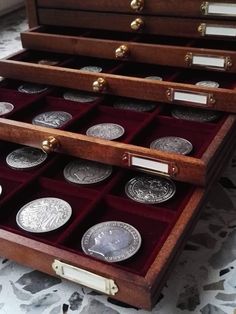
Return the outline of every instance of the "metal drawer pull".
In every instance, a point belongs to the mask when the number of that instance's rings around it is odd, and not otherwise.
[[[42,150],[46,153],[50,153],[54,151],[59,147],[59,143],[57,139],[55,137],[51,136],[49,137],[43,141],[41,146]]]
[[[199,55],[188,52],[185,57],[185,61],[189,67],[194,67],[194,66],[198,67],[213,68],[221,70],[228,70],[231,66],[232,68],[232,61],[230,57],[226,56],[227,57],[221,56],[217,56],[203,55],[199,54]]]
[[[144,0],[132,0],[130,4],[131,8],[136,11],[142,11],[144,7]]]
[[[95,82],[94,80],[92,87],[93,87],[93,91],[96,92],[103,92],[107,87],[107,83],[105,79],[103,78],[98,78]]]
[[[235,17],[236,15],[236,4],[234,3],[229,3],[211,2],[203,2],[200,7],[202,14],[210,16],[218,16]]]
[[[130,25],[131,29],[136,31],[141,29],[143,27],[144,23],[143,19],[139,18],[137,18],[133,21],[132,21]]]
[[[236,37],[236,26],[230,25],[229,26],[221,25],[209,24],[209,25],[205,23],[201,23],[198,27],[198,31],[201,35],[202,36],[208,36],[227,37]]]
[[[121,45],[120,47],[116,49],[115,54],[116,59],[121,59],[126,58],[129,54],[129,48],[125,45]]]

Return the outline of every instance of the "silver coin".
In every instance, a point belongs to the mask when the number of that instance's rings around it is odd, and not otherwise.
[[[4,115],[10,112],[14,109],[14,105],[12,103],[6,102],[0,102],[0,116]]]
[[[4,77],[0,76],[0,82],[4,80]]]
[[[2,186],[0,184],[0,196],[2,193]]]
[[[22,147],[11,152],[6,158],[6,162],[8,166],[14,169],[24,170],[25,169],[30,169],[38,166],[43,163],[46,159],[48,155],[44,152],[42,150],[30,147]]]
[[[125,187],[125,192],[128,197],[133,200],[140,203],[151,204],[155,204],[164,202],[172,198],[176,191],[176,187],[173,181],[169,179],[160,177],[144,176],[137,176],[128,181]]]
[[[30,202],[23,206],[18,212],[16,218],[17,225],[21,228],[29,232],[38,233],[42,233],[52,231],[57,229],[63,226],[70,218],[72,214],[72,209],[69,203],[61,199],[57,198],[49,197],[40,198]]]
[[[105,261],[110,262],[119,262],[127,259],[136,254],[139,249],[141,245],[141,238],[140,234],[136,228],[129,224],[119,221],[106,221],[93,226],[85,232],[82,238],[81,245],[83,250],[86,254]]]
[[[150,148],[153,149],[157,149],[163,151],[180,154],[185,155],[189,154],[192,150],[193,149],[193,145],[187,140],[183,138],[179,137],[172,136],[168,136],[166,137],[162,137],[155,140],[150,144]]]
[[[106,179],[110,176],[112,172],[112,168],[111,166],[102,164],[102,163],[84,160],[77,159],[67,164],[63,171],[65,179],[73,183],[86,185],[87,184],[94,184],[102,181]]]
[[[204,87],[217,88],[221,85],[218,83],[218,82],[206,80],[207,81],[200,81],[195,84],[195,85]]]
[[[31,94],[35,94],[44,92],[48,90],[48,87],[43,85],[30,83],[26,83],[18,87],[18,91],[24,93]]]
[[[59,63],[58,62],[57,60],[42,59],[40,60],[38,60],[37,63],[43,65],[48,65],[53,66]]]
[[[32,123],[32,124],[46,127],[51,128],[59,128],[72,119],[72,115],[66,112],[62,111],[48,111],[50,112],[45,112],[40,114],[33,118]]]
[[[195,108],[176,108],[171,111],[171,115],[176,118],[186,120],[200,122],[209,122],[217,120],[220,116],[221,115],[219,112]]]
[[[144,78],[147,79],[161,81],[163,80],[163,78],[159,76],[149,76]]]
[[[96,137],[108,140],[113,140],[119,138],[123,135],[125,131],[123,127],[117,124],[111,123],[103,123],[92,126],[86,132],[87,135],[90,136]]]
[[[128,110],[140,112],[151,111],[155,109],[156,108],[156,104],[151,102],[145,101],[134,100],[122,99],[117,99],[113,104],[113,106],[114,108]]]
[[[97,73],[103,72],[101,71],[103,70],[102,67],[96,66],[85,66],[81,68],[80,69],[80,70],[85,71]]]
[[[71,90],[69,91],[68,91],[63,94],[63,98],[67,100],[78,102],[85,103],[92,102],[100,98],[98,97],[100,96],[95,96],[95,95],[80,91],[75,90]]]

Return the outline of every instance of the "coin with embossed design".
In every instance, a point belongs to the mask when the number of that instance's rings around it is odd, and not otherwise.
[[[34,200],[24,205],[18,212],[16,218],[17,225],[21,228],[29,232],[38,233],[42,233],[52,231],[57,229],[65,225],[70,218],[72,214],[72,209],[69,203],[61,199],[52,197],[47,197]]]
[[[66,112],[62,111],[48,111],[50,112],[45,112],[40,114],[33,118],[32,123],[32,124],[46,127],[51,128],[59,128],[61,127],[70,120],[72,119],[72,115]]]
[[[81,243],[82,248],[85,253],[86,254],[105,261],[110,262],[119,262],[127,259],[131,257],[136,254],[139,249],[141,245],[141,236],[137,229],[131,225],[124,222],[118,221],[107,221],[95,225],[86,231],[82,238]]]
[[[161,81],[163,80],[163,78],[159,76],[149,76],[144,78],[147,79]]]
[[[133,111],[137,111],[142,112],[154,110],[156,108],[156,104],[152,102],[145,101],[132,99],[125,99],[119,98],[121,99],[117,99],[113,104],[113,107],[119,109],[129,110]]]
[[[186,120],[200,122],[209,122],[217,120],[221,115],[220,112],[210,110],[206,110],[197,108],[182,108],[178,107],[180,108],[175,108],[171,111],[171,115],[176,118]]]
[[[138,202],[148,204],[155,204],[164,202],[168,200],[173,197],[176,191],[176,187],[173,181],[169,179],[161,177],[153,176],[136,176],[126,183],[125,190],[126,195],[131,199]]]
[[[125,131],[123,127],[117,124],[111,123],[103,123],[92,126],[86,132],[87,135],[90,136],[96,137],[108,140],[113,140],[119,138],[123,135]]]
[[[84,103],[92,102],[100,98],[99,97],[99,96],[81,91],[77,90],[68,90],[70,91],[66,91],[63,95],[63,98],[67,100]]]
[[[64,170],[64,176],[67,181],[78,184],[94,184],[103,181],[109,177],[111,175],[112,171],[112,167],[101,163],[87,160],[77,159],[67,164]]]
[[[150,148],[164,151],[174,153],[185,155],[189,154],[192,150],[193,149],[193,145],[187,140],[183,138],[179,137],[172,136],[168,136],[166,137],[162,137],[155,140],[150,144]]]
[[[81,68],[80,69],[80,70],[85,71],[97,73],[103,72],[101,71],[103,70],[102,67],[96,66],[85,66]]]
[[[218,82],[206,80],[207,81],[200,81],[195,84],[195,85],[204,87],[217,88],[220,86]]]
[[[0,116],[4,115],[11,112],[14,108],[14,105],[12,103],[6,102],[0,102]]]
[[[7,155],[6,160],[7,165],[12,168],[20,170],[29,169],[36,167],[43,163],[46,159],[47,158],[47,154],[41,150],[36,148],[28,147],[23,147],[13,151],[9,154]]]
[[[35,94],[44,92],[48,90],[48,87],[44,85],[29,83],[26,83],[22,84],[22,85],[18,87],[18,91],[23,93],[30,94]]]

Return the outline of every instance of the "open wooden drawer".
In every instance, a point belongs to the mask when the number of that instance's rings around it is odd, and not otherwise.
[[[234,49],[236,43],[232,42],[226,42],[222,46],[218,41],[208,40],[208,41],[200,39],[196,40],[181,38],[141,35],[108,31],[103,31],[84,29],[77,29],[61,27],[40,26],[26,31],[21,34],[22,44],[24,48],[52,52],[87,56],[130,61],[136,62],[191,68],[196,68],[208,70],[219,71],[236,72],[236,53]]]

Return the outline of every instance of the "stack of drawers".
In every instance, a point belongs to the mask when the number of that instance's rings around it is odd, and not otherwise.
[[[0,234],[1,254],[22,263],[48,273],[57,275],[90,287],[135,306],[150,309],[155,303],[173,263],[177,257],[195,221],[209,189],[218,176],[234,147],[236,100],[236,53],[235,49],[236,27],[236,1],[210,2],[191,0],[180,2],[159,0],[84,1],[76,0],[27,0],[29,22],[31,29],[21,34],[24,50],[0,62],[0,75],[7,78],[0,84],[0,101],[14,102],[14,110],[0,118],[1,157],[0,162],[0,180],[3,190],[1,197]],[[117,220],[132,224],[141,233],[142,245],[136,255],[125,261],[117,263],[107,263],[86,255],[81,248],[81,239],[86,230],[97,223]],[[25,204],[37,198],[48,196],[60,197],[71,204],[73,212],[72,218],[66,226],[51,233],[35,234],[20,229],[16,223],[16,212]],[[125,183],[142,172],[171,177],[175,182],[177,192],[172,200],[156,205],[140,204],[128,198],[125,193]],[[86,186],[72,185],[63,178],[63,168],[74,156],[113,165],[113,175],[101,184]],[[21,144],[41,148],[52,153],[42,167],[22,172],[7,167],[5,160],[7,155]],[[194,146],[189,156],[150,149],[150,142],[162,136],[178,136],[188,139]],[[199,122],[174,118],[173,111],[182,106],[221,111],[219,118],[212,122]],[[72,119],[60,129],[54,129],[32,125],[33,118],[38,114],[54,110],[63,110],[71,114]],[[92,125],[111,122],[122,125],[126,132],[120,140],[112,141],[86,136],[86,130]],[[138,104],[156,106],[152,111],[136,111],[117,109],[114,105],[128,97]],[[48,85],[47,91],[32,95],[21,93],[18,89],[23,81]],[[91,101],[84,103],[64,99],[63,94],[69,89],[76,89],[91,96]],[[200,81],[217,81],[219,88],[195,84]],[[80,70],[86,66],[102,67],[101,73]],[[53,60],[53,65],[46,64],[41,60]]]

